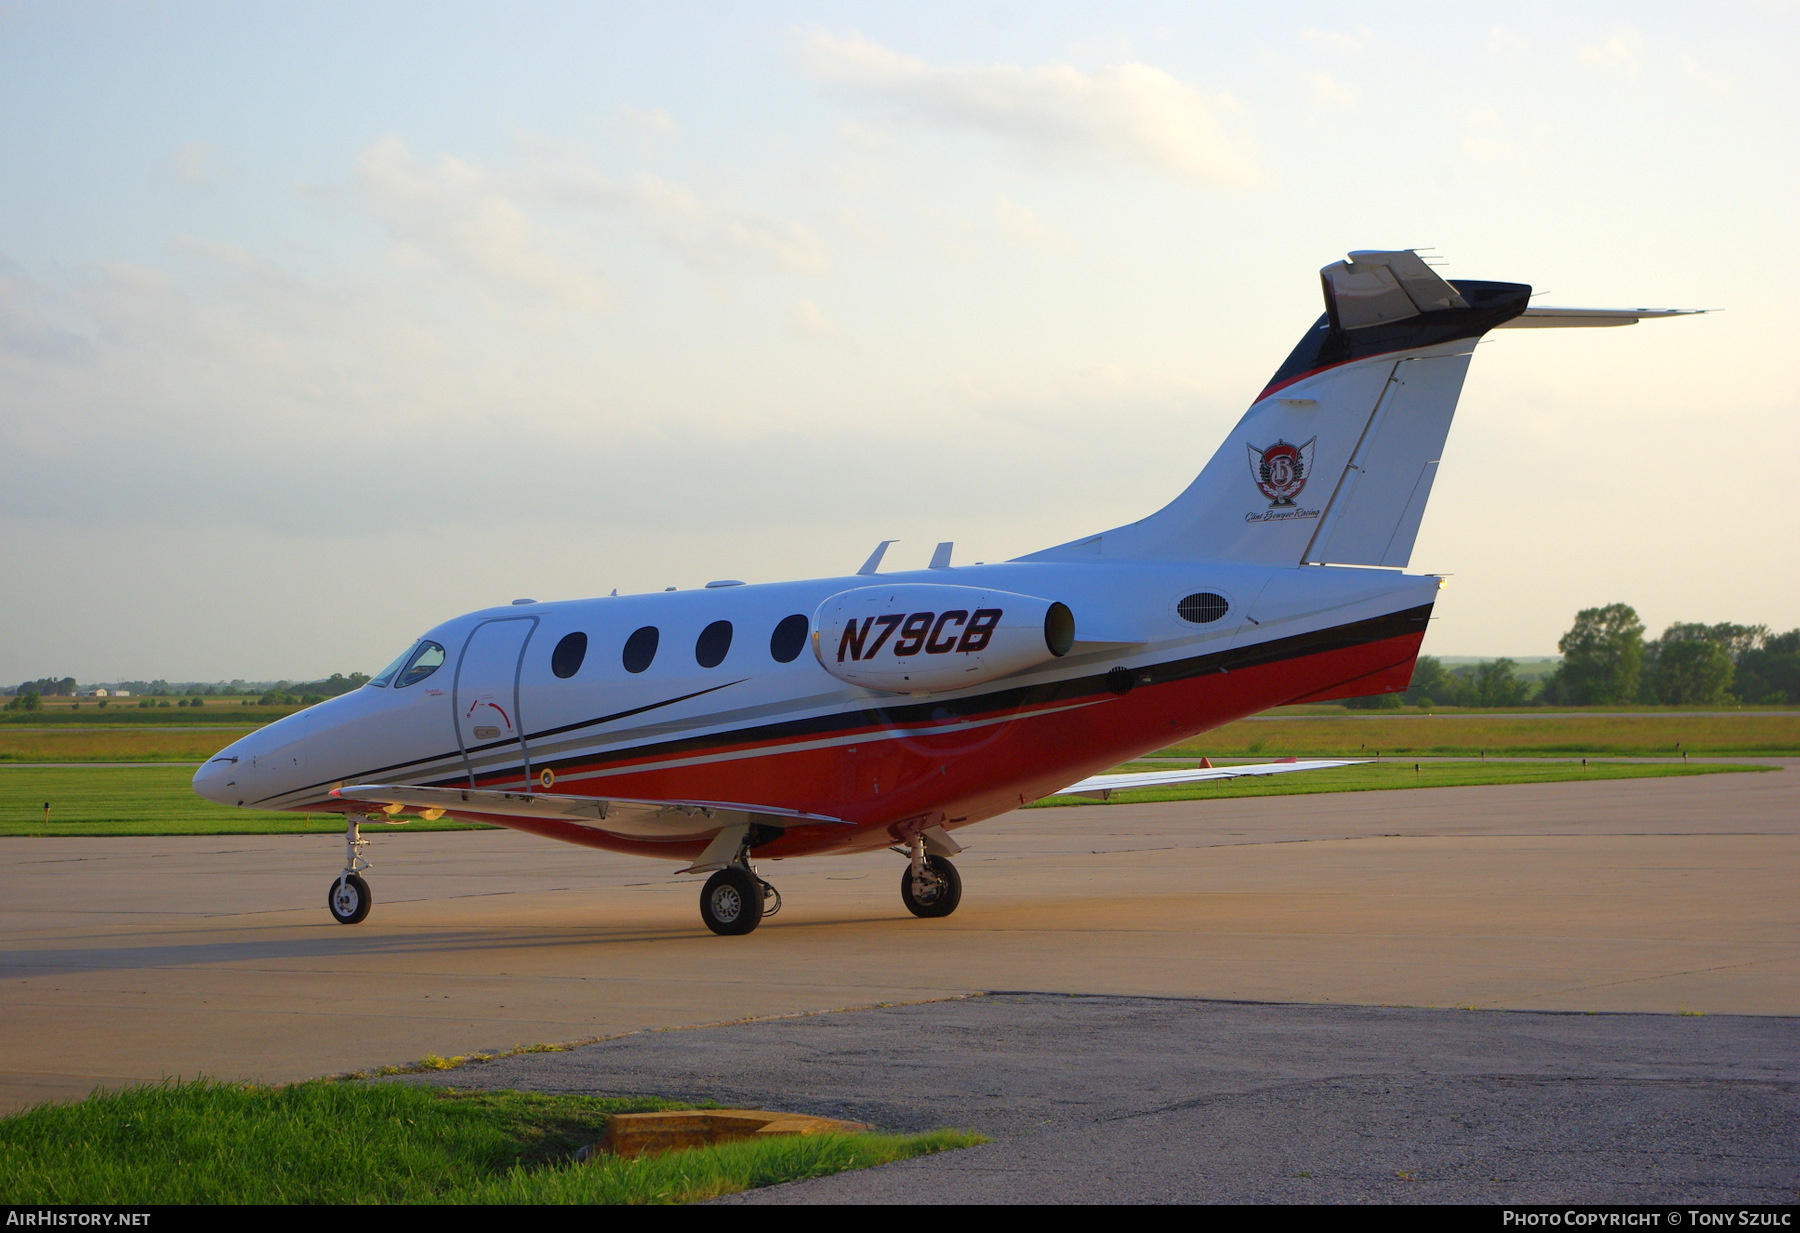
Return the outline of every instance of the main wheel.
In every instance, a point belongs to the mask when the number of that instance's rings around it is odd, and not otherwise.
[[[727,936],[748,934],[759,926],[764,913],[764,896],[762,883],[746,870],[733,866],[718,871],[709,878],[701,893],[700,908],[703,921],[714,933]]]
[[[955,867],[947,858],[934,855],[926,857],[920,879],[922,883],[919,893],[915,894],[913,874],[910,865],[902,873],[901,894],[906,907],[916,916],[924,918],[944,917],[953,913],[959,903],[962,889],[960,875]]]
[[[332,915],[338,923],[347,925],[359,923],[367,917],[372,906],[372,895],[366,881],[356,874],[347,874],[333,881],[328,892],[328,905]]]

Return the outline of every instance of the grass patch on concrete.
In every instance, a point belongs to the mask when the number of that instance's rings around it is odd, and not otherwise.
[[[982,1137],[952,1130],[919,1135],[839,1134],[741,1141],[628,1161],[606,1156],[581,1164],[573,1153],[600,1138],[610,1114],[692,1107],[654,1099],[612,1099],[509,1092],[473,1093],[404,1084],[312,1082],[276,1087],[198,1081],[161,1084],[98,1094],[76,1103],[43,1105],[0,1120],[0,1204],[110,1204],[683,1203],[979,1143]]]
[[[1349,767],[1119,792],[1105,802],[1089,797],[1051,796],[1028,807],[1154,802],[1418,788],[1666,777],[1777,770],[1760,765],[1623,763],[1591,762],[1585,769],[1578,763],[1389,762],[1385,761]],[[1177,762],[1128,763],[1130,770],[1179,770]]]
[[[104,836],[343,833],[342,814],[303,814],[242,809],[210,802],[192,792],[192,768],[156,766],[128,767],[46,768],[13,765],[0,767],[0,836]],[[399,828],[366,826],[367,833],[492,829],[446,818],[433,822],[417,820]],[[51,805],[48,823],[44,822],[44,802]]]
[[[1162,752],[1174,756],[1213,757],[1304,756],[1409,756],[1469,756],[1473,755],[1546,756],[1779,756],[1800,755],[1800,715],[1748,711],[1676,714],[1443,713],[1352,717],[1340,711],[1338,716],[1250,719],[1227,725]]]

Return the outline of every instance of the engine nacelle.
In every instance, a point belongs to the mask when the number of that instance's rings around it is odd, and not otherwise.
[[[1049,661],[1067,653],[1075,638],[1074,617],[1063,603],[998,590],[935,584],[896,584],[852,589],[825,599],[813,617],[812,644],[819,662],[835,678],[864,687],[902,693],[929,694],[978,685]]]

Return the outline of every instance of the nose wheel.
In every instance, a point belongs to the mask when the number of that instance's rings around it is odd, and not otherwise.
[[[344,873],[331,884],[328,895],[328,905],[333,917],[338,923],[347,925],[359,923],[366,918],[372,906],[372,896],[366,881],[358,874]]]
[[[360,874],[371,866],[362,854],[370,841],[360,836],[360,820],[354,815],[346,815],[346,864],[340,874],[331,884],[328,891],[328,907],[336,923],[347,925],[360,923],[367,917],[372,906],[372,895],[368,884]]]

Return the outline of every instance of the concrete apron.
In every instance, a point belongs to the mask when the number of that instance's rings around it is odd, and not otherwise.
[[[1002,989],[1380,1005],[1800,1015],[1800,938],[1792,890],[1800,865],[1800,776],[1786,771],[1693,778],[1442,789],[1022,811],[963,832],[964,904],[948,920],[915,921],[899,903],[900,859],[887,854],[763,865],[787,902],[783,913],[746,938],[715,938],[698,923],[696,879],[670,877],[669,866],[498,833],[414,834],[374,831],[374,914],[359,927],[332,924],[322,903],[343,846],[331,836],[6,840],[12,883],[0,901],[0,1028],[9,1045],[0,1075],[0,1110],[168,1076],[285,1080],[476,1051]]]

